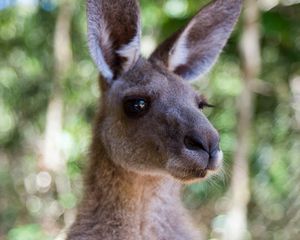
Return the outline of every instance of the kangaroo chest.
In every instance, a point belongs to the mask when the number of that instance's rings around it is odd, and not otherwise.
[[[122,239],[127,240],[199,240],[200,238],[197,231],[193,227],[186,211],[180,202],[179,196],[170,194],[166,196],[162,196],[154,194],[151,199],[149,195],[145,197],[149,200],[129,208],[129,213],[125,211],[123,217],[119,219],[120,221],[119,236],[116,240]],[[117,230],[112,228],[113,231]],[[117,212],[116,215],[120,215]]]
[[[186,211],[180,202],[179,196],[179,192],[175,191],[170,191],[170,187],[161,192],[150,191],[134,196],[134,198],[126,199],[119,196],[112,201],[108,199],[96,199],[85,201],[88,205],[83,204],[79,212],[77,219],[71,229],[70,234],[68,239],[77,240],[167,240],[199,240],[200,238],[197,231],[193,227]]]
[[[156,203],[140,209],[137,208],[138,212],[132,213],[116,213],[116,219],[119,214],[119,220],[113,224],[112,220],[110,223],[104,220],[110,230],[109,232],[106,228],[107,237],[98,239],[109,240],[107,239],[124,240],[193,240],[200,239],[195,231],[190,225],[190,221],[186,215],[184,209],[180,206],[167,206]]]

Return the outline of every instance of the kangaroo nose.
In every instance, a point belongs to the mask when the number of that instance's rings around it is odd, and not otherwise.
[[[219,146],[216,147],[210,151],[210,158],[213,159],[217,159],[220,151]]]
[[[190,150],[197,151],[201,150],[204,151],[209,154],[210,158],[214,159],[218,153],[219,149],[219,136],[217,135],[208,139],[208,141],[204,141],[200,136],[194,135],[188,135],[184,137],[184,144],[186,148]]]
[[[220,167],[222,163],[223,158],[223,154],[219,146],[219,135],[215,130],[213,131],[208,132],[202,134],[198,132],[198,134],[192,133],[189,134],[184,137],[184,147],[189,150],[194,151],[193,155],[198,152],[201,153],[207,153],[208,157],[206,160],[206,158],[202,159],[202,166],[204,163],[203,169],[210,170],[214,171]]]

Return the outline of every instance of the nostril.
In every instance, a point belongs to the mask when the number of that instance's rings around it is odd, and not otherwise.
[[[196,137],[188,136],[187,135],[184,139],[184,145],[185,145],[187,149],[192,150],[203,150],[207,152],[208,152],[207,150],[200,139]]]

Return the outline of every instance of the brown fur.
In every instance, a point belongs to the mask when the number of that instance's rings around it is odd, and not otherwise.
[[[90,164],[86,173],[84,198],[78,212],[77,218],[70,230],[67,240],[170,240],[191,240],[201,238],[198,230],[192,225],[180,200],[180,191],[182,183],[203,179],[208,171],[213,171],[219,168],[221,164],[218,133],[203,114],[199,106],[203,100],[183,78],[189,79],[196,71],[186,68],[182,69],[182,74],[178,73],[179,66],[170,72],[168,61],[172,61],[172,51],[184,51],[184,56],[179,63],[189,64],[190,58],[197,58],[199,65],[204,54],[212,64],[229,36],[239,12],[240,1],[236,0],[237,7],[232,7],[233,18],[224,19],[224,23],[220,25],[221,19],[229,15],[219,16],[216,25],[212,17],[214,13],[221,13],[220,9],[233,0],[218,0],[203,10],[211,30],[218,35],[217,51],[205,41],[207,49],[202,45],[203,35],[199,36],[189,31],[195,31],[199,16],[194,18],[189,25],[168,40],[159,47],[148,61],[137,54],[139,41],[139,20],[138,5],[135,0],[116,0],[112,5],[110,0],[88,0],[89,32],[91,54],[103,76],[100,81],[102,91],[101,104],[93,130],[93,139],[90,151]],[[140,118],[130,118],[125,114],[122,103],[128,96],[148,99],[151,103],[148,112]],[[209,29],[200,26],[199,33],[203,32],[210,34]],[[188,44],[194,36],[200,41],[192,45]],[[185,42],[184,48],[177,44],[182,38]],[[199,56],[195,53],[201,48]],[[196,70],[198,76],[202,73]],[[204,66],[197,66],[198,70]],[[109,32],[109,36],[104,35]]]

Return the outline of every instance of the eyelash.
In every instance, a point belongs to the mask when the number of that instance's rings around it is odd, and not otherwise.
[[[214,108],[215,106],[211,104],[210,104],[207,102],[203,100],[198,104],[199,109],[203,110],[205,108]]]

